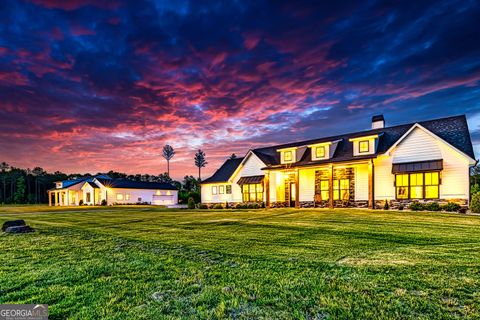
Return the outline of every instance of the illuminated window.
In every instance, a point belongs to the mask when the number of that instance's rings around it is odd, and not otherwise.
[[[339,180],[334,180],[333,189],[333,199],[336,200],[349,200],[350,194],[349,190],[350,186],[350,180],[348,179],[341,179]]]
[[[212,186],[212,195],[216,195],[217,193],[217,186]]]
[[[86,194],[86,202],[90,202],[91,200],[91,194],[92,193],[88,192]]]
[[[121,201],[125,198],[124,197],[122,193],[117,193],[116,196],[116,200]]]
[[[413,199],[419,199],[423,198],[423,173],[417,173],[415,174],[410,174],[410,198]]]
[[[329,180],[321,180],[320,183],[320,192],[321,200],[329,200]]]
[[[125,194],[125,200],[129,201],[131,198],[130,194]]]
[[[232,186],[231,185],[227,185],[226,188],[226,194],[231,194],[232,192]]]
[[[225,192],[224,186],[219,186],[219,194],[224,194]]]
[[[284,161],[287,162],[292,161],[292,151],[285,151],[284,154]]]
[[[263,185],[261,184],[246,184],[242,185],[242,196],[243,202],[250,202],[263,201]]]
[[[316,154],[316,158],[324,158],[325,156],[325,147],[323,146],[319,146],[318,148],[317,146],[315,150]]]
[[[360,141],[359,144],[359,153],[368,153],[369,151],[369,141],[367,140],[363,141]]]
[[[424,177],[425,183],[425,198],[430,198],[428,199],[435,198],[439,198],[439,173],[437,172],[433,172],[429,173],[425,173],[425,179]]]
[[[400,175],[396,175],[396,193],[397,199],[408,199],[408,195],[409,175],[407,174],[398,174]]]
[[[156,193],[157,196],[161,195],[161,191],[159,190],[157,190]]]
[[[396,191],[396,195],[397,199],[434,199],[439,198],[439,185],[440,183],[439,172],[426,172],[424,173],[397,174],[395,179]]]

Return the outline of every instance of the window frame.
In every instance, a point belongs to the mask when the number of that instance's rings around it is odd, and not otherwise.
[[[212,186],[211,189],[211,193],[212,195],[216,195],[218,194],[218,190],[217,186]]]
[[[361,154],[370,153],[370,141],[368,140],[362,140],[358,142],[358,153]],[[362,144],[365,144],[366,142],[367,147],[366,151],[362,151]]]
[[[333,182],[333,200],[336,201],[349,201],[351,193],[350,192],[350,179],[346,178],[348,179],[334,179]],[[342,194],[342,190],[345,191],[345,189],[348,193],[348,199],[343,199]],[[347,184],[347,188],[342,188],[342,181],[347,181],[346,186]],[[335,195],[336,190],[338,193],[338,199]],[[337,182],[338,187],[336,189],[335,185]]]
[[[225,188],[225,194],[232,194],[232,186],[230,185],[226,185]]]
[[[322,179],[320,180],[319,181],[319,186],[320,196],[322,201],[328,201],[330,198],[330,180],[328,179]],[[326,184],[326,189],[323,189],[322,186],[322,182]],[[325,198],[321,195],[325,192],[327,196]]]
[[[422,172],[411,172],[395,174],[395,179],[394,177],[395,185],[395,200],[423,200],[440,199],[440,192],[441,178],[440,171],[424,171]],[[412,179],[412,175],[416,174],[422,174],[422,185],[417,184],[412,187],[422,187],[422,198],[411,198]],[[397,186],[397,176],[401,175],[408,175],[408,186]],[[436,174],[437,176],[436,181],[437,179],[437,184],[426,184],[426,177],[425,179],[426,174]],[[427,187],[437,187],[437,197],[426,197],[426,191]],[[402,187],[407,189],[407,198],[398,198],[398,188]],[[433,176],[429,179],[432,181]]]
[[[124,194],[122,193],[116,193],[116,201],[123,201],[124,199]],[[119,197],[120,195],[120,199]]]
[[[262,183],[256,183],[254,184],[243,184],[242,187],[242,201],[245,202],[262,202],[263,200],[264,189]]]
[[[325,146],[319,146],[315,147],[315,157],[318,159],[322,159],[326,157],[326,150]],[[318,151],[319,150],[323,150],[323,155],[319,156]]]
[[[293,154],[291,150],[287,150],[289,151],[283,151],[283,158],[284,162],[293,162]],[[287,158],[287,153],[289,156],[289,158]]]
[[[221,185],[218,187],[218,193],[221,194],[225,194],[225,186]]]

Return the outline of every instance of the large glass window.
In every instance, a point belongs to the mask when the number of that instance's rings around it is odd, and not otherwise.
[[[91,200],[91,194],[92,193],[88,192],[86,194],[86,201],[88,204]]]
[[[225,193],[224,188],[224,186],[222,185],[220,186],[219,187],[219,194],[224,194]]]
[[[226,185],[226,194],[231,194],[232,192],[232,186],[230,185]]]
[[[122,193],[117,193],[116,196],[116,200],[121,201],[125,198],[124,197]]]
[[[321,200],[329,200],[329,180],[321,180],[320,183],[320,190]]]
[[[430,199],[439,198],[439,187],[440,181],[439,176],[439,172],[427,172],[423,173],[397,174],[395,178],[396,190],[396,195],[397,199]]]
[[[263,185],[261,184],[246,184],[242,185],[242,194],[243,202],[250,202],[263,201]]]
[[[217,195],[217,186],[212,186],[211,193],[212,191],[212,195]]]
[[[407,174],[398,174],[400,175],[396,175],[396,195],[397,199],[408,199],[408,191],[409,179],[409,175]]]
[[[333,180],[333,199],[336,200],[349,200],[350,195],[349,190],[350,183],[349,179],[341,179],[337,180]]]

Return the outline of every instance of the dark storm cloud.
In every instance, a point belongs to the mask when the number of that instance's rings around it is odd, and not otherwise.
[[[168,142],[177,148],[176,176],[195,171],[190,162],[195,148],[206,148],[210,172],[230,152],[242,154],[250,147],[368,128],[370,115],[384,113],[389,123],[394,124],[467,112],[475,142],[480,128],[480,59],[480,6],[474,1],[335,1],[331,2],[271,1],[67,1],[49,0],[11,1],[0,2],[0,152],[2,159],[19,166],[42,165],[52,170],[91,171],[109,169],[156,172],[163,170],[159,165],[160,148]]]

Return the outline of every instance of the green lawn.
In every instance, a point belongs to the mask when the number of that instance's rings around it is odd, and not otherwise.
[[[251,211],[177,211],[149,207],[81,208],[69,211],[59,208],[25,206],[21,207],[0,207],[0,222],[10,219],[23,218],[36,229],[37,233],[20,235],[0,235],[0,303],[49,303],[50,319],[155,319],[174,318],[377,319],[391,318],[428,319],[480,318],[480,217],[441,213],[350,210],[299,210],[283,209]]]

